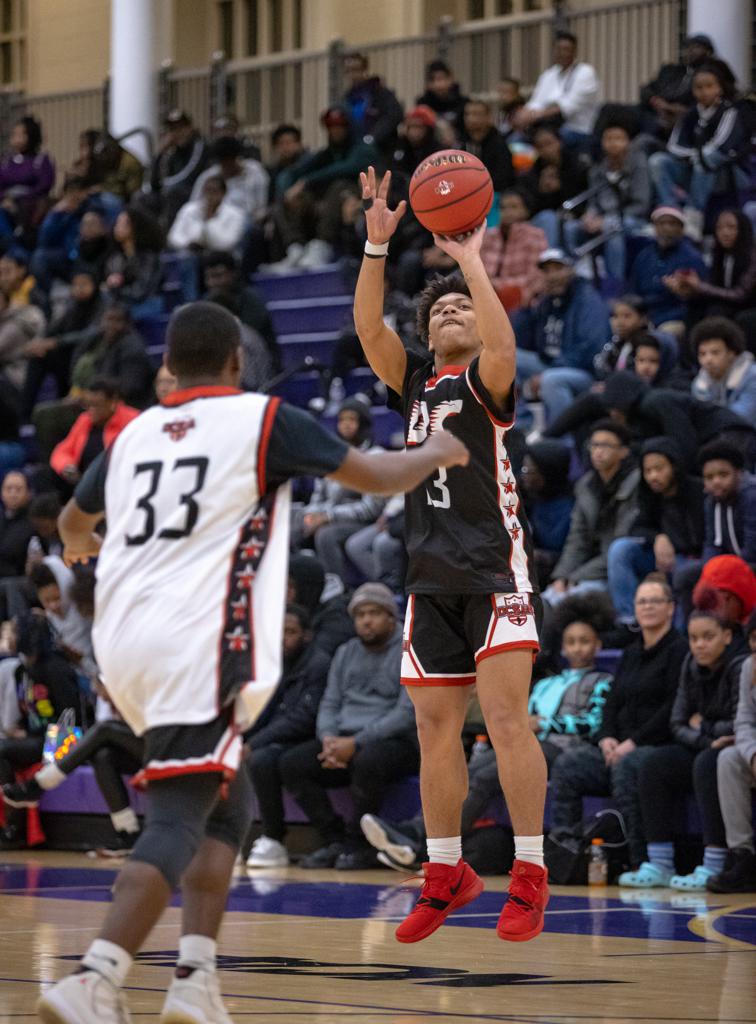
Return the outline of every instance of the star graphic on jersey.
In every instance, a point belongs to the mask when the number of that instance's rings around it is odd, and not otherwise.
[[[235,574],[239,588],[243,590],[250,590],[255,577],[255,572],[250,565],[246,565],[242,570],[236,572]]]
[[[507,514],[510,518],[514,518],[516,514],[517,506],[513,504],[509,504],[504,507]]]
[[[247,616],[248,603],[246,594],[243,594],[239,600],[231,602],[232,614],[232,618],[236,621],[244,621]]]
[[[248,649],[249,639],[249,635],[243,631],[241,627],[236,627],[234,631],[225,634],[225,637],[228,642],[229,649],[234,652],[246,652]]]
[[[261,542],[253,538],[243,542],[241,546],[241,556],[246,559],[257,559],[263,550],[264,546]]]
[[[513,541],[517,541],[519,538],[520,529],[516,525],[509,530],[510,534]]]
[[[251,532],[261,532],[265,527],[267,519],[267,514],[264,510],[257,513],[249,520],[248,525]]]
[[[504,482],[504,490],[506,494],[513,494],[515,489],[514,483],[510,481]]]
[[[511,467],[511,462],[509,458],[505,458],[500,460],[505,472],[509,472]]]

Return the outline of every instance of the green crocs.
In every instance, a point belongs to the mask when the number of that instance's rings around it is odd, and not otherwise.
[[[673,876],[672,871],[667,871],[649,862],[644,862],[637,870],[621,873],[618,879],[619,886],[638,888],[668,887]]]
[[[669,883],[670,887],[676,890],[691,892],[706,891],[706,883],[709,878],[713,877],[715,873],[702,865],[698,865],[693,872],[687,875],[673,875]]]

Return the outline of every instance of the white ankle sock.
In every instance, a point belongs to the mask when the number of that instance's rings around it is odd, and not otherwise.
[[[133,959],[123,948],[109,941],[97,938],[91,945],[82,960],[82,966],[95,971],[100,974],[118,988],[122,986],[132,965]]]
[[[35,774],[34,778],[38,785],[44,790],[48,790],[53,789],[60,785],[68,776],[53,762],[46,765]]]
[[[133,834],[139,832],[139,824],[138,819],[134,811],[131,807],[127,807],[110,815],[114,829],[118,832],[124,832]]]
[[[194,934],[180,936],[177,966],[201,968],[211,971],[215,971],[217,944],[216,940],[205,936]]]
[[[514,836],[515,848],[515,859],[535,864],[544,868],[543,844],[544,840],[543,834],[536,836]]]
[[[451,866],[456,866],[462,855],[461,836],[457,836],[446,838],[428,838],[427,843],[428,861],[431,863],[439,863]]]

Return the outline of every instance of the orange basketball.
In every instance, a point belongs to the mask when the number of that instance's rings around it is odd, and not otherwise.
[[[410,203],[417,218],[424,227],[437,234],[447,236],[463,235],[477,228],[486,217],[492,205],[494,192],[491,178],[484,164],[473,154],[459,150],[445,150],[434,153],[418,166],[412,176],[409,188]]]

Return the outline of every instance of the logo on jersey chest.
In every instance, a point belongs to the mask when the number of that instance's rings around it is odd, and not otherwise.
[[[194,428],[196,424],[193,418],[185,418],[172,421],[163,425],[162,432],[167,433],[171,441],[177,442],[182,440],[185,437],[189,430]]]
[[[425,400],[415,400],[411,410],[409,424],[407,430],[407,444],[422,444],[430,434],[442,428],[447,417],[460,414],[463,407],[463,399],[441,401],[430,410]]]

